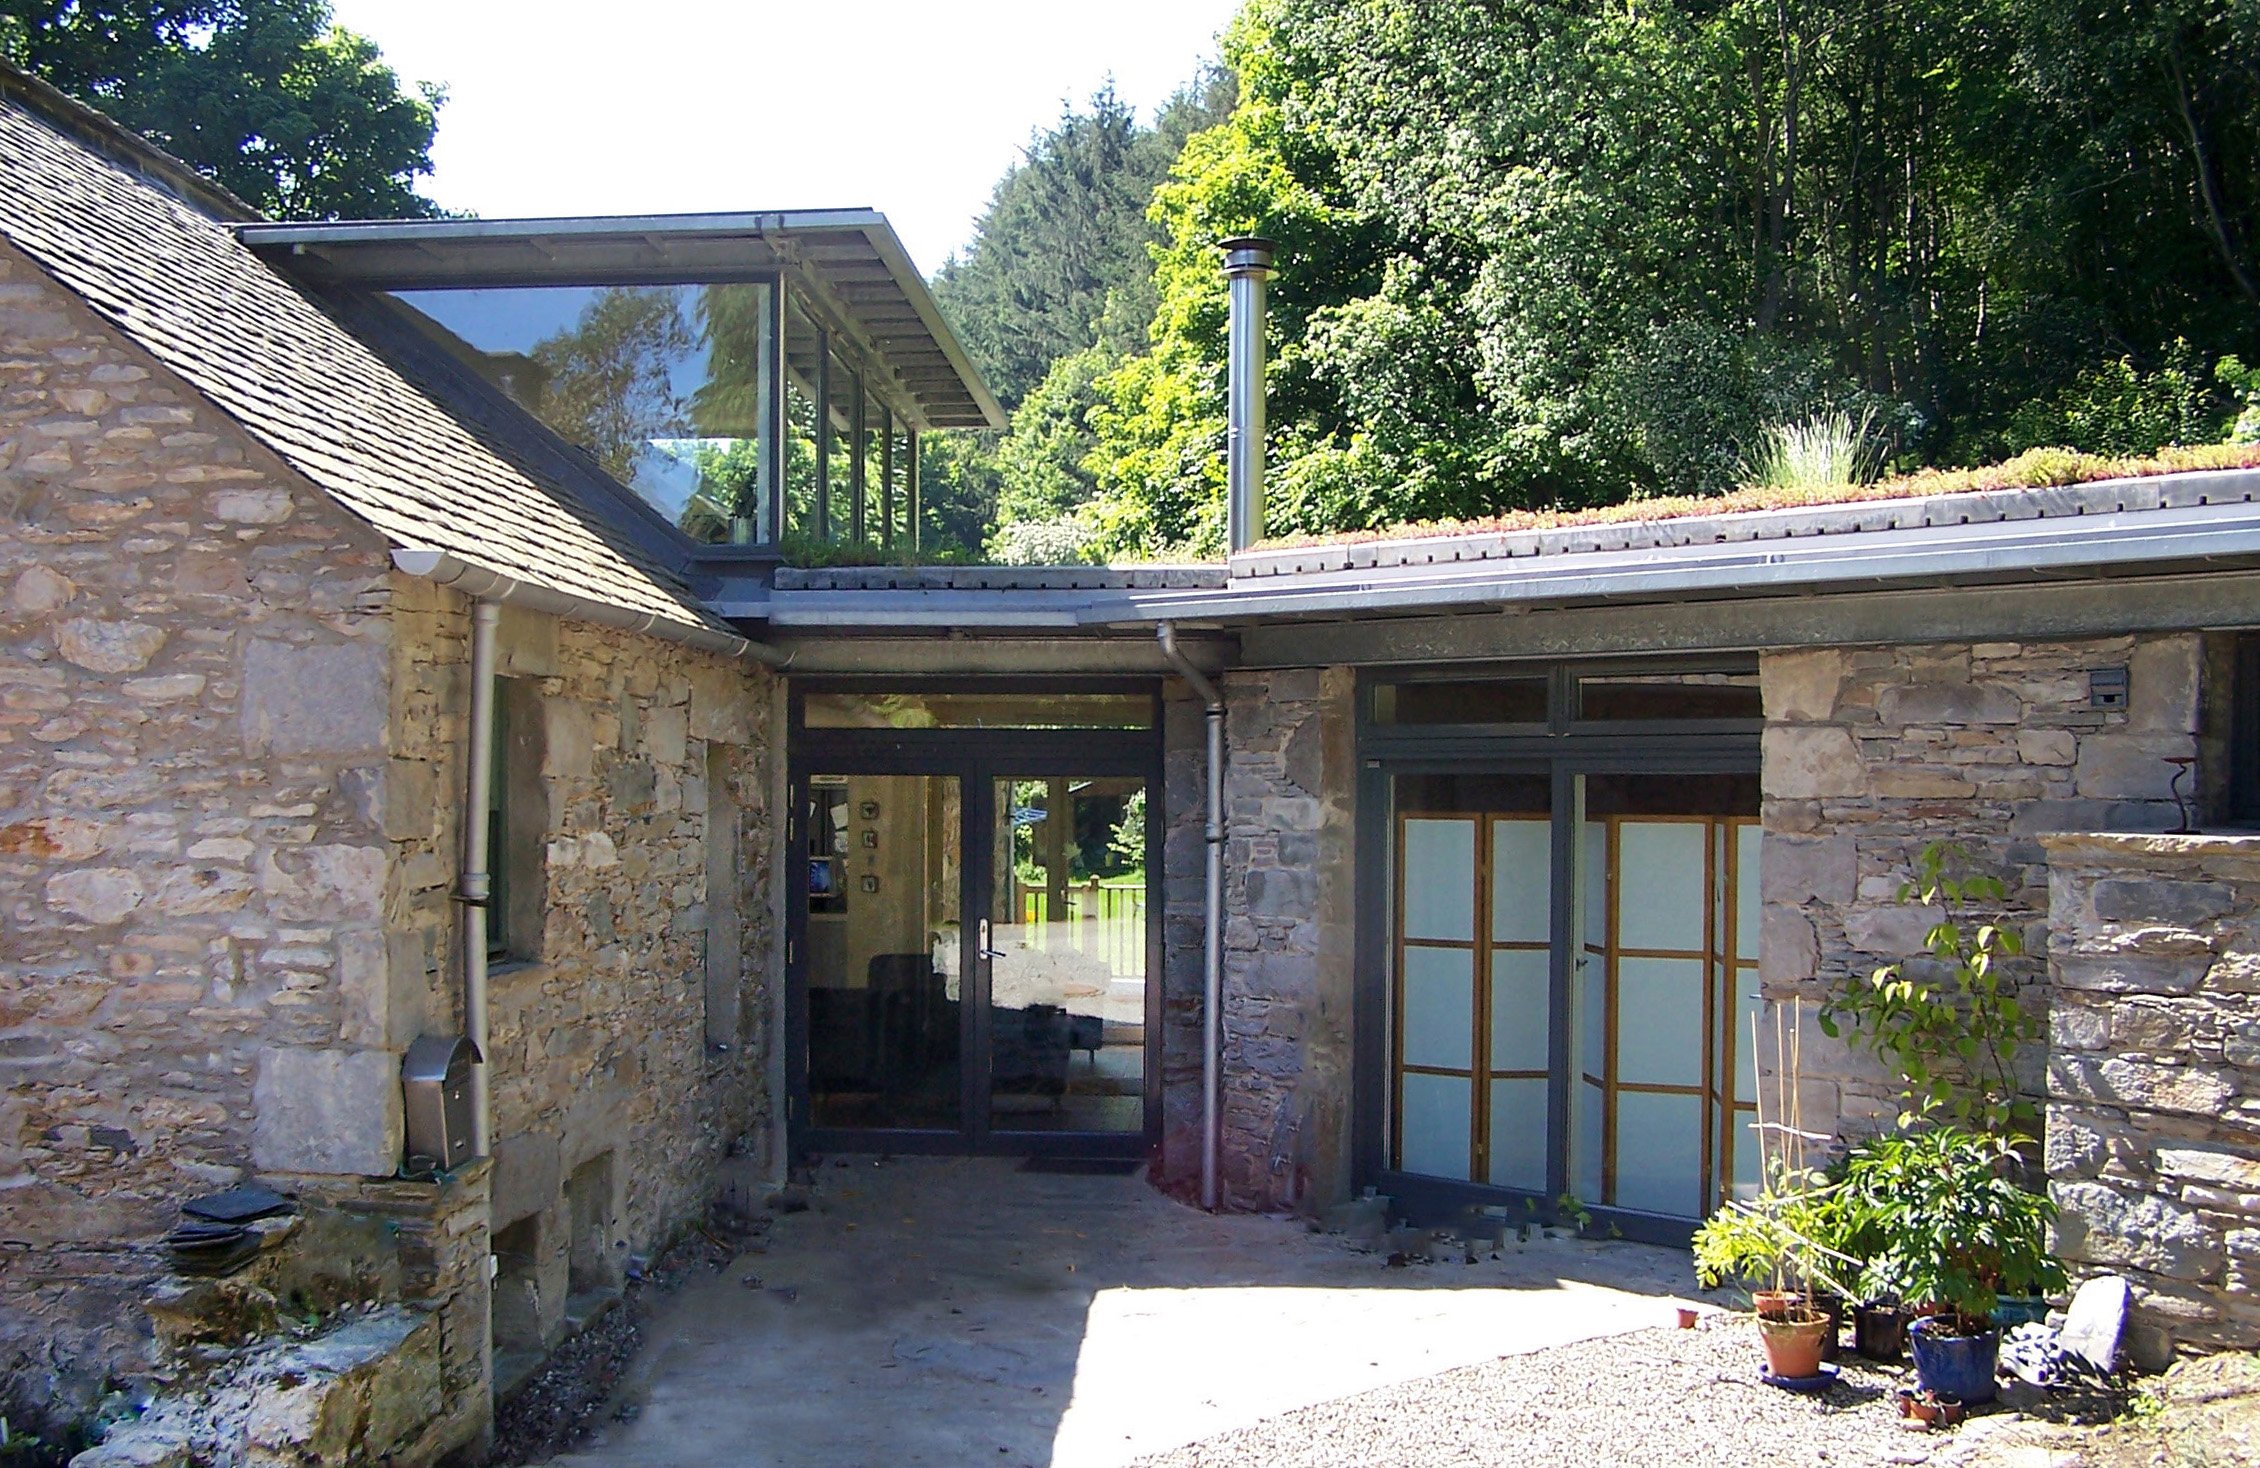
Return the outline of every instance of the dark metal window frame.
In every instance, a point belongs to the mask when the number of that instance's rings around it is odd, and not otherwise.
[[[1164,986],[1163,865],[1167,826],[1161,684],[1154,678],[901,678],[841,676],[794,678],[788,689],[788,873],[806,856],[804,822],[811,776],[837,774],[954,776],[961,781],[962,836],[984,841],[993,837],[995,779],[1049,773],[1144,779],[1147,788],[1146,887],[1145,1083],[1140,1133],[995,1130],[988,1124],[988,1066],[974,1062],[990,1053],[989,972],[973,952],[976,919],[987,910],[992,875],[986,849],[961,852],[960,932],[965,951],[961,972],[977,976],[979,1003],[970,984],[961,1022],[960,1125],[955,1129],[829,1128],[813,1125],[809,1092],[808,901],[805,881],[787,880],[787,1146],[795,1158],[828,1152],[922,1154],[1145,1156],[1159,1145],[1162,1120],[1162,1034]],[[901,693],[922,691],[1042,694],[1146,692],[1153,698],[1153,724],[1147,729],[809,729],[804,722],[805,698],[811,692]]]
[[[1548,1215],[1569,1187],[1573,1041],[1571,1022],[1577,950],[1574,797],[1578,777],[1617,773],[1754,774],[1759,770],[1761,721],[1665,720],[1635,724],[1572,719],[1577,678],[1581,675],[1755,671],[1753,658],[1629,659],[1365,670],[1358,680],[1355,971],[1371,977],[1353,993],[1353,1176],[1358,1185],[1375,1187],[1415,1221],[1452,1221],[1470,1207],[1530,1205]],[[1549,967],[1548,1181],[1546,1194],[1406,1173],[1388,1168],[1391,1032],[1394,778],[1400,775],[1534,774],[1550,777],[1552,946]],[[1372,690],[1377,683],[1527,676],[1545,671],[1555,684],[1548,726],[1383,725],[1372,722]],[[1691,1221],[1584,1202],[1597,1226],[1638,1241],[1684,1246],[1693,1230]]]

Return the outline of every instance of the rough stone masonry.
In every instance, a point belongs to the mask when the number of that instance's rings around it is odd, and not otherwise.
[[[2051,1037],[2048,1071],[2047,1159],[2051,1194],[2060,1207],[2057,1246],[2076,1274],[2123,1273],[2134,1288],[2129,1346],[2139,1366],[2160,1370],[2178,1346],[2250,1348],[2260,1344],[2260,886],[2260,837],[2066,834],[2046,838],[2051,889]]]
[[[2200,638],[2176,635],[2025,643],[1930,644],[1769,652],[1761,657],[1764,708],[1761,975],[1766,999],[1778,1016],[1818,1002],[1883,965],[1918,954],[1940,912],[1898,900],[1922,848],[1933,841],[1958,844],[1975,867],[2001,877],[2010,888],[2004,916],[2024,929],[2027,955],[2012,977],[2042,997],[2049,900],[2044,834],[2063,830],[2164,830],[2177,823],[2171,758],[2195,756],[2201,719]],[[1872,1133],[1896,1112],[1893,1082],[1873,1059],[1829,1040],[1810,1022],[1802,1025],[1803,1114],[1810,1124]],[[2128,669],[2128,706],[2103,710],[2091,704],[2089,672],[2104,668]],[[2036,1050],[2019,1058],[2027,1090],[2040,1094],[2042,1055]]]
[[[158,1243],[184,1199],[259,1176],[315,1199],[359,1195],[403,1166],[400,1055],[419,1032],[458,1033],[462,978],[453,887],[461,840],[468,600],[391,570],[388,546],[9,248],[0,247],[0,1239],[0,1370],[16,1421],[71,1417],[114,1377],[150,1370],[161,1346],[139,1306],[169,1268]],[[496,1166],[467,1235],[532,1221],[536,1348],[557,1338],[568,1290],[604,1286],[702,1209],[731,1155],[768,1160],[775,832],[774,678],[711,653],[593,625],[515,614],[505,618],[503,669],[522,744],[512,752],[522,942],[493,977]],[[487,1350],[484,1302],[446,1317],[449,1392],[478,1402],[450,1431],[483,1423]]]
[[[151,1248],[182,1198],[227,1185],[257,1167],[380,1173],[396,1167],[400,1122],[390,1056],[356,1032],[352,996],[383,985],[384,546],[11,250],[0,246],[0,1181],[0,1367],[23,1409],[86,1399],[110,1370],[147,1362],[148,1330],[133,1303],[163,1266]],[[273,1122],[283,1093],[354,1096],[364,1105],[317,1142]]]

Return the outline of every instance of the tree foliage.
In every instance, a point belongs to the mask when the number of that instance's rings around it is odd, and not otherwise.
[[[1186,139],[1228,116],[1233,93],[1229,75],[1207,68],[1174,96],[1148,126],[1107,87],[1033,139],[1024,157],[1000,180],[968,250],[945,265],[933,281],[935,297],[1014,423],[1008,433],[979,435],[971,444],[934,448],[922,455],[928,535],[943,544],[980,552],[997,525],[1062,521],[1097,492],[1096,476],[1082,463],[1096,442],[1088,424],[1100,375],[1145,345],[1156,298],[1151,251],[1162,235],[1147,213],[1154,189],[1167,176]],[[1080,543],[1090,537],[1080,532],[1036,536],[1044,544]]]
[[[2219,434],[2228,398],[2194,363],[2254,347],[2260,187],[2260,6],[2243,0],[1687,0],[1639,6],[1509,0],[1250,0],[1226,40],[1239,102],[1222,125],[1191,137],[1152,202],[1158,300],[1148,341],[1099,380],[1089,472],[1110,553],[1213,548],[1221,541],[1224,299],[1214,242],[1250,230],[1283,244],[1273,295],[1272,528],[1311,532],[1731,488],[1766,429],[1836,412],[1877,425],[1894,467],[1979,462],[2043,443],[2123,453]]]
[[[415,181],[431,172],[430,153],[443,92],[429,83],[406,90],[369,40],[334,25],[328,0],[0,0],[0,59],[47,81],[140,132],[271,217],[293,219],[426,217],[439,211],[415,191]]]

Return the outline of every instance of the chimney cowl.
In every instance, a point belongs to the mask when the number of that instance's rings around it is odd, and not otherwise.
[[[1225,253],[1224,269],[1228,278],[1259,272],[1267,275],[1272,271],[1276,248],[1274,241],[1258,236],[1242,236],[1221,241],[1219,246]]]

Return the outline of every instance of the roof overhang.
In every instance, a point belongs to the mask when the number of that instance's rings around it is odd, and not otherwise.
[[[803,637],[1038,632],[1061,637],[1133,635],[1161,620],[1319,651],[1352,624],[1373,629],[1360,656],[1387,656],[1388,627],[1442,618],[1608,608],[1815,607],[1822,598],[1897,598],[1895,617],[1920,619],[1922,600],[1952,589],[1976,600],[2022,587],[2093,598],[2097,586],[2216,584],[2246,597],[2260,572],[2260,471],[2238,469],[2106,482],[2041,491],[2002,491],[1806,509],[1580,527],[1479,538],[1382,541],[1235,557],[1229,566],[1081,568],[853,568],[779,573],[773,585],[713,589],[708,605],[722,617]],[[2187,603],[2206,623],[2228,625],[2215,597]]]
[[[855,346],[884,379],[871,384],[909,426],[918,430],[1003,427],[1005,419],[884,215],[866,208],[719,214],[241,224],[237,237],[274,263],[314,282],[391,290],[504,285],[684,283],[777,275],[801,310]]]

